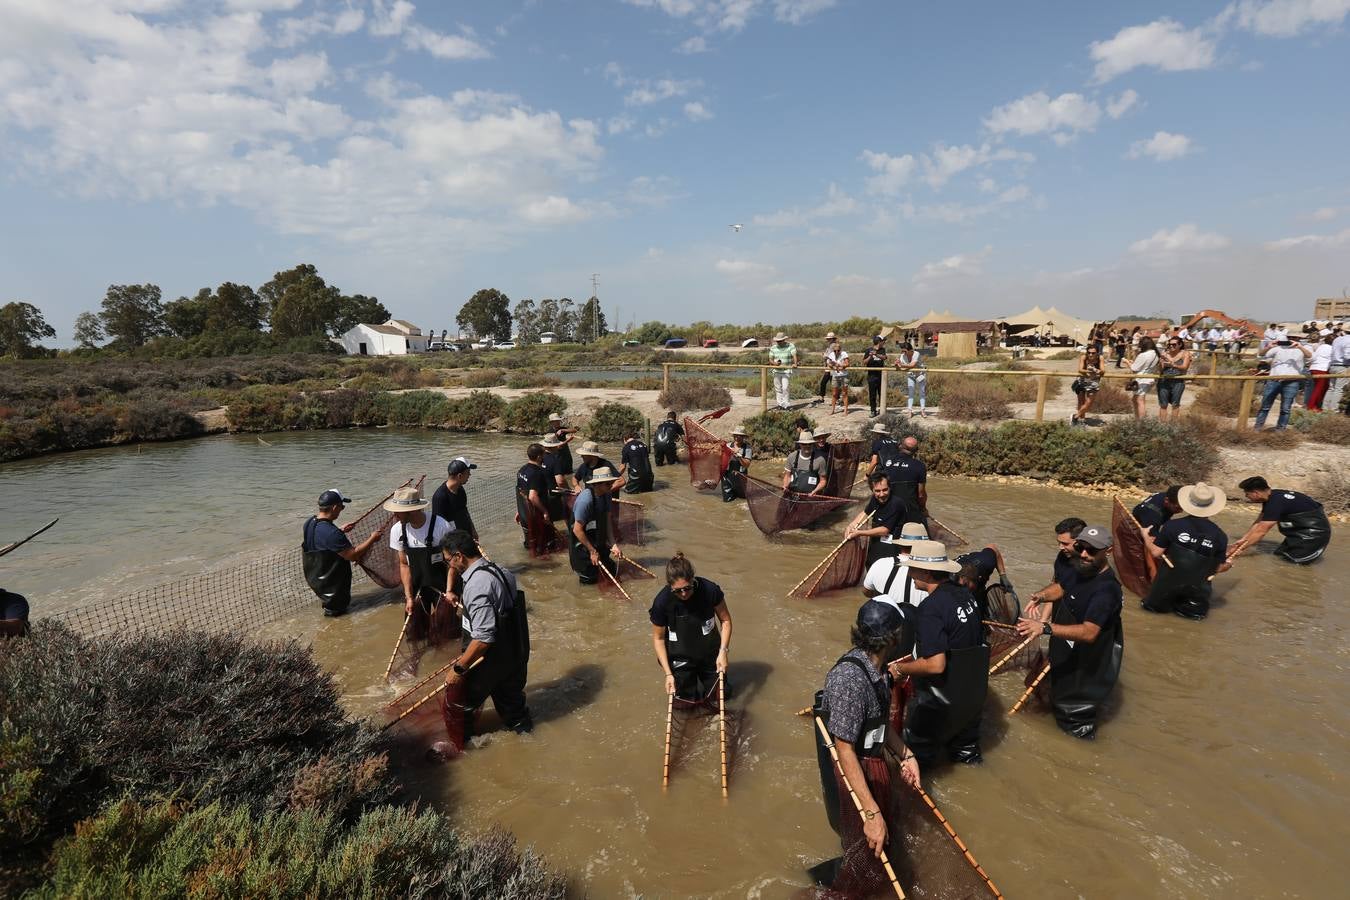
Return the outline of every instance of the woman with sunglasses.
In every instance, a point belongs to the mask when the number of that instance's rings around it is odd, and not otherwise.
[[[649,613],[655,655],[664,673],[666,693],[675,695],[677,700],[696,703],[715,698],[718,676],[726,673],[728,661],[727,656],[732,633],[732,622],[722,589],[714,582],[696,575],[692,564],[682,552],[678,552],[666,565],[666,585],[655,598]]]
[[[1078,409],[1071,419],[1071,425],[1086,425],[1086,414],[1090,409],[1100,388],[1100,383],[1104,367],[1100,350],[1094,346],[1088,346],[1080,360],[1079,377],[1073,383],[1073,389],[1078,398]]]
[[[1167,420],[1171,408],[1171,417],[1174,421],[1179,418],[1181,397],[1185,389],[1185,381],[1179,377],[1187,374],[1193,362],[1192,354],[1177,336],[1169,339],[1160,354],[1161,377],[1158,381],[1157,389],[1160,408],[1159,417],[1162,422]]]

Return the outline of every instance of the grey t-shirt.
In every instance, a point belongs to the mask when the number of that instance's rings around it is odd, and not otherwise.
[[[494,642],[500,617],[514,608],[517,586],[514,575],[508,570],[499,568],[507,583],[505,588],[501,580],[489,569],[485,560],[480,559],[467,569],[463,576],[462,600],[464,607],[463,622],[464,628],[472,639],[490,643]]]
[[[828,460],[822,456],[818,456],[810,460],[809,467],[818,478],[826,479],[828,472]],[[791,473],[795,473],[800,468],[807,468],[800,466],[801,456],[801,451],[794,450],[787,458],[786,469]]]

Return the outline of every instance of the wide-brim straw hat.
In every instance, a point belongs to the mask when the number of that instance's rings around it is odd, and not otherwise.
[[[385,501],[383,505],[384,510],[395,513],[404,512],[411,512],[425,509],[430,506],[430,501],[424,499],[420,488],[415,487],[397,488],[391,498]]]
[[[738,426],[732,429],[730,433],[733,436],[748,436],[747,432],[743,428]]]
[[[1189,485],[1181,488],[1178,492],[1178,503],[1187,514],[1199,517],[1212,517],[1224,509],[1227,502],[1227,497],[1223,492],[1203,482],[1199,482],[1194,485]]]
[[[785,333],[781,332],[777,332],[773,337],[773,341],[777,342],[782,341],[787,341],[788,337]]]
[[[563,421],[564,417],[559,413],[555,412],[549,414],[548,421],[550,422],[559,421]]]
[[[884,423],[878,422],[872,425],[871,432],[873,433],[889,435],[890,431]]]
[[[820,429],[812,433],[812,439],[827,438],[833,433],[826,429]]]
[[[926,541],[930,538],[926,528],[922,523],[905,523],[902,527],[900,535],[892,537],[892,543],[907,545],[922,541]]]
[[[593,441],[586,441],[580,447],[579,454],[583,456],[591,455],[594,456],[601,456],[601,451],[598,444]]]
[[[837,338],[836,332],[830,331],[825,335],[825,339],[832,340]]]
[[[811,433],[806,430],[802,430],[796,442],[798,444],[814,444],[815,440]]]
[[[554,448],[562,446],[565,442],[558,440],[554,435],[550,434],[544,436],[540,441],[541,445],[547,448]]]
[[[596,483],[607,483],[616,481],[620,476],[612,469],[608,467],[601,467],[593,472],[587,480],[587,485],[592,485]]]
[[[931,571],[940,571],[954,574],[959,572],[961,568],[960,564],[949,558],[946,546],[940,542],[928,540],[920,540],[914,542],[906,556],[907,564],[911,567]]]

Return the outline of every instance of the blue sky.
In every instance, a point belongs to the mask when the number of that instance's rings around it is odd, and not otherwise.
[[[905,320],[934,307],[983,316],[1016,312],[1036,302],[1088,317],[1215,308],[1267,318],[1306,318],[1316,296],[1339,296],[1350,284],[1350,39],[1350,0],[1240,0],[1230,3],[920,3],[879,0],[552,0],[414,4],[401,0],[0,0],[0,242],[0,299],[37,303],[67,344],[74,315],[97,306],[108,283],[154,281],[170,299],[227,280],[256,284],[303,260],[345,291],[378,295],[396,315],[439,330],[478,287],[498,287],[513,298],[586,297],[595,272],[607,313],[623,320],[797,321],[865,314]]]

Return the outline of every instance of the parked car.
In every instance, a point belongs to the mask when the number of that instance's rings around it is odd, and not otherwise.
[[[641,347],[642,343],[639,341],[630,339],[622,342],[622,347],[627,348]]]
[[[495,350],[514,350],[517,346],[515,342],[510,340],[496,343],[491,348]]]
[[[743,349],[748,348],[756,348],[760,346],[759,342],[757,338],[747,338],[741,342],[741,346]]]
[[[708,338],[703,340],[702,345],[704,349],[720,347],[717,339],[713,338]]]
[[[478,350],[490,349],[494,346],[495,342],[493,339],[488,338],[476,341],[471,344],[471,349]]]
[[[670,338],[664,342],[664,346],[669,349],[683,348],[687,346],[687,340],[683,338]]]

